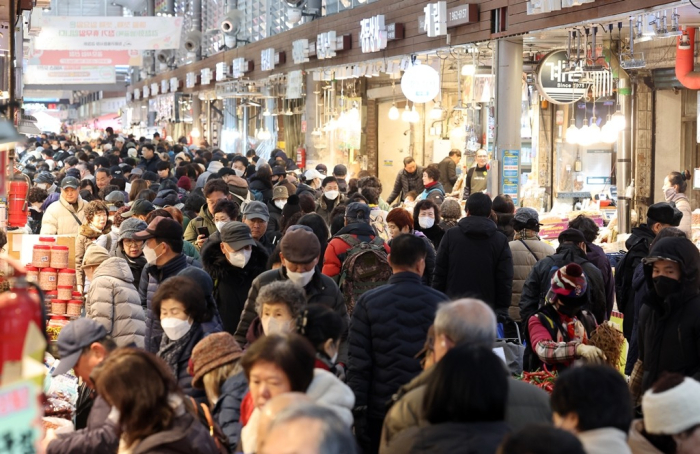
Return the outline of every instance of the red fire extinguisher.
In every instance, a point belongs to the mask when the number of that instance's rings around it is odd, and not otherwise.
[[[23,358],[26,354],[38,362],[42,362],[46,345],[45,332],[45,324],[40,301],[29,293],[23,267],[10,258],[6,260],[15,267],[17,276],[14,285],[11,290],[0,294],[0,377],[3,377],[0,386],[21,378]]]
[[[306,167],[306,151],[304,147],[304,145],[300,145],[297,149],[296,154],[296,164],[298,168],[304,170]]]
[[[28,196],[29,184],[28,177],[23,174],[19,174],[19,177],[10,182],[10,188],[8,196],[8,227],[23,227],[27,224],[28,212]]]

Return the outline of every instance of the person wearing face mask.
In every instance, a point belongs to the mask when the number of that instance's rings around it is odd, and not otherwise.
[[[639,314],[638,343],[639,357],[630,378],[630,387],[634,396],[638,397],[652,386],[661,376],[663,372],[673,372],[700,380],[700,278],[699,274],[700,254],[692,242],[686,238],[669,237],[657,241],[652,248],[648,257],[643,260],[645,278],[649,293],[644,302]]]
[[[535,370],[544,364],[551,369],[562,371],[579,359],[598,364],[605,360],[605,354],[598,348],[587,344],[597,325],[593,316],[584,309],[587,303],[590,289],[587,276],[581,266],[575,263],[571,263],[558,269],[551,278],[551,286],[546,296],[544,305],[533,315],[527,318],[528,336],[525,358],[529,363],[524,365],[526,370]]]
[[[152,353],[157,352],[160,346],[163,331],[160,324],[159,313],[153,310],[152,304],[154,296],[166,279],[176,275],[186,268],[192,266],[201,268],[200,262],[183,254],[183,228],[176,220],[159,216],[152,220],[146,229],[133,234],[132,240],[144,242],[143,251],[145,257],[148,262],[142,272],[138,288],[142,306],[146,311],[146,326],[145,349]]]
[[[295,331],[309,340],[316,350],[316,361],[315,368],[319,368],[330,372],[343,381],[345,381],[345,369],[337,363],[342,334],[346,330],[343,321],[338,314],[328,307],[318,304],[310,304],[301,311],[296,320]]]
[[[31,234],[37,234],[40,232],[43,215],[42,205],[48,197],[47,191],[38,187],[29,188],[27,199],[29,206],[29,215],[28,224],[31,229]]]
[[[262,287],[256,299],[256,310],[257,316],[250,325],[246,334],[246,342],[244,350],[263,336],[275,334],[285,334],[295,331],[295,321],[306,302],[306,297],[303,288],[292,282],[287,280],[273,282]]]
[[[120,257],[127,261],[132,273],[134,285],[139,285],[143,268],[147,265],[147,261],[143,253],[143,249],[144,243],[133,239],[133,235],[138,232],[145,230],[148,225],[143,221],[136,218],[131,218],[125,220],[121,223],[116,248],[111,255],[115,257]]]
[[[213,212],[214,223],[218,232],[220,232],[222,227],[228,222],[237,221],[239,216],[239,204],[231,200],[225,199],[221,199],[214,205]]]
[[[278,185],[273,188],[273,198],[267,204],[269,215],[269,219],[266,233],[274,235],[282,231],[282,225],[283,209],[286,204],[289,197],[289,193],[286,186],[282,185]]]
[[[235,156],[232,161],[232,168],[237,176],[241,178],[248,178],[247,171],[249,167],[249,162],[246,157],[240,156]]]
[[[343,320],[348,321],[348,315],[343,296],[335,282],[330,278],[319,272],[317,267],[320,257],[320,242],[309,226],[294,225],[289,227],[282,239],[280,256],[282,263],[282,267],[262,273],[253,281],[243,313],[235,334],[236,340],[242,345],[246,344],[246,338],[250,325],[257,315],[255,310],[258,294],[264,286],[272,282],[288,280],[304,288],[307,304],[317,303],[322,304],[334,310]],[[340,350],[339,361],[343,363],[347,360],[347,342],[342,342]]]
[[[179,386],[185,394],[195,399],[199,403],[206,403],[206,395],[203,390],[194,388],[192,384],[192,377],[187,370],[194,346],[205,337],[215,332],[220,332],[217,325],[208,324],[215,316],[207,302],[206,296],[201,285],[190,277],[182,276],[174,276],[164,281],[154,296],[152,304],[153,311],[158,317],[163,330],[163,335],[158,344],[157,355],[166,362],[177,379]]]
[[[671,172],[665,179],[662,189],[664,196],[666,202],[673,203],[683,213],[683,217],[678,227],[691,239],[692,233],[691,229],[692,223],[692,212],[689,200],[685,194],[687,190],[688,182],[691,178],[690,172],[686,170],[682,172]]]
[[[55,192],[56,190],[55,180],[52,174],[48,172],[41,172],[34,177],[35,188],[36,187],[46,190],[48,194]]]
[[[519,306],[522,320],[527,320],[541,307],[546,303],[545,297],[551,282],[552,270],[573,262],[581,266],[587,278],[588,292],[587,310],[595,316],[597,323],[601,323],[605,320],[606,312],[606,306],[605,287],[601,271],[587,259],[585,237],[582,232],[576,229],[568,229],[559,234],[558,238],[559,246],[554,254],[538,261],[532,269],[523,284]]]
[[[82,263],[82,268],[91,285],[86,295],[85,304],[86,317],[96,320],[105,327],[119,347],[132,346],[143,348],[145,331],[145,317],[138,293],[134,285],[133,276],[128,264],[124,259],[117,257],[110,257],[107,250],[100,246],[93,244],[88,248]]]
[[[423,192],[419,194],[416,199],[417,201],[426,200],[430,200],[438,206],[440,206],[444,200],[446,194],[442,184],[439,180],[440,178],[440,170],[436,164],[431,164],[425,168],[423,172],[423,183],[425,188]]]
[[[450,300],[445,294],[424,285],[421,280],[426,264],[427,246],[422,239],[410,234],[402,234],[393,239],[389,261],[393,273],[387,284],[368,291],[361,295],[354,308],[349,334],[348,384],[356,396],[356,419],[363,419],[366,425],[357,424],[358,439],[363,444],[364,452],[378,452],[382,423],[387,412],[386,404],[401,385],[407,383],[421,372],[420,363],[415,357],[423,347],[423,342],[433,321],[438,304]]]
[[[390,248],[388,244],[378,237],[373,227],[369,224],[370,220],[370,207],[365,203],[357,202],[353,202],[346,207],[345,214],[345,226],[335,234],[328,244],[324,255],[323,274],[332,278],[338,282],[344,261],[347,257],[348,251],[353,248],[348,241],[349,237],[362,243],[379,243],[386,253],[389,254]]]
[[[82,262],[88,245],[92,244],[102,235],[110,233],[112,224],[109,220],[109,212],[107,206],[100,200],[90,202],[85,210],[85,221],[81,227],[79,233],[75,239],[75,265],[77,285],[78,291],[82,291],[85,280],[85,274],[82,270]]]
[[[320,215],[329,226],[331,222],[331,213],[336,206],[345,203],[345,196],[340,193],[338,183],[336,178],[331,176],[332,177],[327,177],[322,181],[323,195],[318,200],[316,208],[316,213]]]
[[[437,252],[445,232],[440,226],[441,220],[440,209],[432,200],[421,200],[416,203],[413,209],[414,230],[423,233],[432,243]]]
[[[213,234],[202,250],[201,254],[204,270],[211,276],[215,283],[214,298],[223,322],[224,331],[234,334],[238,325],[249,291],[254,279],[266,270],[268,255],[265,249],[253,238],[249,227],[244,223],[231,221],[223,224],[217,233]]]
[[[42,443],[48,454],[67,454],[79,452],[117,452],[119,441],[119,431],[116,419],[110,418],[111,406],[102,395],[94,393],[94,384],[91,378],[93,370],[100,364],[118,347],[108,334],[104,326],[92,319],[80,318],[69,323],[61,330],[57,342],[57,347],[61,360],[51,373],[53,377],[67,373],[72,369],[77,377],[81,378],[75,416],[76,430],[68,433],[57,434],[49,428]]]

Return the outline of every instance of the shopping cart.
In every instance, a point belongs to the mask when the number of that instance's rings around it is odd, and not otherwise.
[[[497,338],[494,347],[494,352],[500,355],[500,349],[502,349],[502,356],[510,372],[515,375],[520,375],[523,371],[523,358],[525,350],[525,345],[521,336],[519,324],[508,316],[499,316],[497,326]]]

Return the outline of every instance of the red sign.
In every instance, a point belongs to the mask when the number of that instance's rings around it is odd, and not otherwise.
[[[119,50],[76,50],[72,51],[50,50],[35,50],[27,60],[28,65],[57,66],[66,66],[70,65],[85,66],[114,66],[118,65],[139,66],[142,64],[142,58],[139,51]]]

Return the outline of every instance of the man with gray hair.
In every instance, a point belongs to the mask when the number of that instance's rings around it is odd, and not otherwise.
[[[261,454],[294,454],[303,452],[310,454],[357,454],[358,451],[352,433],[333,411],[323,406],[312,404],[298,404],[287,408],[278,414],[269,427],[266,438],[260,451]]]
[[[497,336],[496,317],[492,309],[483,301],[475,299],[461,299],[438,306],[433,329],[435,334],[433,348],[435,363],[439,362],[449,350],[458,345],[466,344],[480,346],[493,347]],[[430,367],[410,382],[399,389],[393,398],[394,403],[384,421],[381,438],[380,453],[387,452],[390,443],[400,432],[408,428],[420,425],[425,422],[422,405],[428,381],[435,367]],[[510,379],[508,389],[503,391],[508,393],[506,409],[506,421],[515,432],[527,424],[551,424],[551,412],[548,394],[532,385],[515,379]]]

